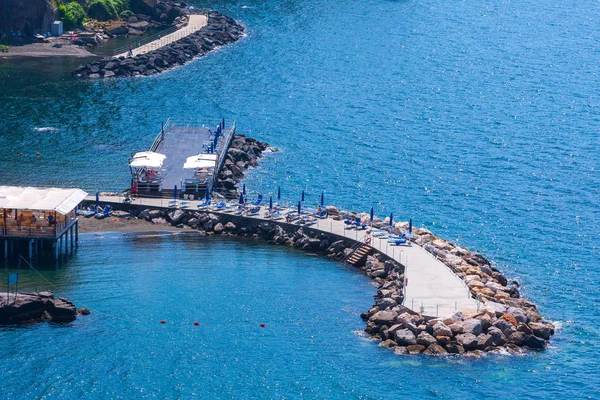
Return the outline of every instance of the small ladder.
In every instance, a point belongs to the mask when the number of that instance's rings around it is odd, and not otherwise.
[[[372,252],[372,247],[366,244],[362,244],[362,245],[358,247],[345,258],[344,262],[349,265],[356,266],[365,261],[367,256]]]

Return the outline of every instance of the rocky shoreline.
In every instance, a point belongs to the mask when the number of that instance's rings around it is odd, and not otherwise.
[[[53,322],[70,322],[75,320],[78,315],[87,315],[91,312],[84,308],[76,309],[75,305],[67,299],[62,297],[55,299],[54,294],[50,291],[35,293],[18,293],[15,300],[15,295],[11,294],[9,300],[6,293],[0,293],[0,325],[11,324],[31,323],[44,321]]]
[[[245,171],[251,167],[258,167],[258,161],[269,148],[268,144],[257,140],[253,138],[249,138],[242,134],[235,134],[233,138],[228,151],[222,168],[217,178],[216,186],[217,192],[227,198],[239,198],[238,183],[245,177]]]
[[[203,56],[221,46],[237,41],[243,36],[244,27],[231,18],[214,11],[185,10],[181,10],[187,14],[196,13],[206,14],[208,18],[208,24],[198,31],[170,44],[153,51],[133,57],[121,57],[117,58],[107,57],[81,66],[72,72],[72,75],[78,78],[100,78],[148,76],[157,74],[184,64],[197,57]]]
[[[376,251],[357,266],[374,281],[377,290],[373,307],[360,315],[366,322],[365,332],[373,339],[381,341],[381,345],[389,347],[397,354],[419,354],[434,355],[457,354],[477,357],[486,352],[509,354],[517,354],[527,350],[543,350],[556,329],[552,324],[543,320],[533,303],[521,298],[514,282],[507,286],[500,284],[507,279],[496,270],[480,255],[455,246],[432,235],[427,229],[419,228],[413,237],[413,245],[422,244],[429,250],[438,249],[438,255],[445,254],[445,260],[452,260],[459,275],[468,280],[472,292],[480,297],[482,304],[480,311],[472,315],[464,315],[459,312],[443,318],[434,318],[418,314],[402,305],[405,278],[403,265]],[[123,205],[128,210],[114,211],[117,218],[133,220],[141,219],[153,224],[159,231],[161,226],[171,226],[191,228],[201,235],[212,235],[255,238],[279,245],[284,245],[327,256],[333,259],[343,261],[352,251],[355,241],[307,227],[277,222],[252,219],[229,214],[217,214],[205,211],[153,209],[140,206]],[[406,223],[397,223],[393,231],[403,228]],[[332,213],[338,210],[330,206]],[[375,224],[383,227],[384,223],[380,222]]]

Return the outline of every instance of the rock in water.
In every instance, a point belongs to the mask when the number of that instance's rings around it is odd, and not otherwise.
[[[417,343],[416,339],[414,335],[410,330],[406,329],[401,329],[399,330],[398,330],[394,333],[395,337],[396,343],[401,346],[405,346],[416,345]]]

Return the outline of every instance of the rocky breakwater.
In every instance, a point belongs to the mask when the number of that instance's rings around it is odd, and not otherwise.
[[[465,281],[473,296],[481,302],[480,311],[472,315],[464,315],[459,312],[447,317],[431,319],[407,310],[382,299],[362,317],[368,321],[366,331],[374,338],[382,340],[383,345],[394,348],[397,354],[411,354],[420,353],[436,355],[452,353],[478,356],[484,352],[507,352],[512,354],[519,353],[526,349],[541,350],[546,347],[550,338],[555,332],[554,324],[543,320],[535,304],[521,297],[518,281],[510,281],[481,255],[467,250],[435,236],[428,229],[420,228],[415,230],[412,242],[421,246],[454,271],[455,274]],[[396,232],[407,227],[408,223],[397,223],[392,231]]]
[[[236,198],[240,195],[237,189],[237,184],[244,178],[245,172],[248,168],[258,166],[258,161],[269,148],[268,144],[246,136],[241,134],[235,134],[229,148],[222,168],[217,178],[217,191],[227,198]]]
[[[55,299],[53,292],[40,292],[38,293],[20,293],[16,295],[12,294],[8,298],[6,293],[0,294],[0,324],[12,324],[47,321],[58,322],[70,322],[76,319],[77,315],[85,315],[90,314],[88,310],[81,307],[78,311],[72,302],[62,297]]]
[[[208,23],[203,28],[177,41],[150,52],[132,57],[109,57],[98,60],[79,67],[71,73],[78,78],[99,78],[149,76],[154,75],[184,64],[194,58],[202,56],[219,47],[239,40],[243,34],[245,28],[231,18],[214,11],[207,11]]]

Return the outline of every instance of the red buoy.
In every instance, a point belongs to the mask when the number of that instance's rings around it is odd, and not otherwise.
[[[166,319],[165,321],[164,319],[160,321],[161,324],[165,324],[166,323]]]
[[[195,323],[194,321],[194,325],[197,326],[199,325],[199,322],[196,321]]]
[[[266,324],[262,323],[261,322],[260,327],[265,327],[265,325]]]

